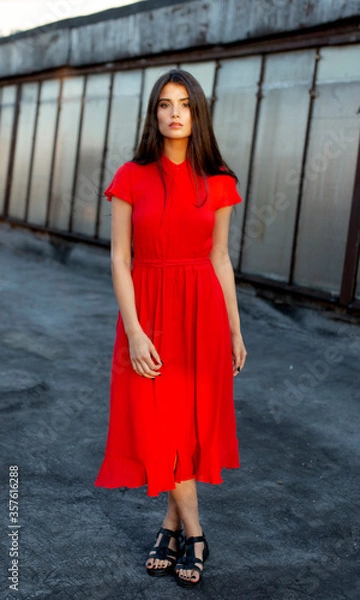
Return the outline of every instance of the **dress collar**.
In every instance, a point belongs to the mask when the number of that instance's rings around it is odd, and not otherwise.
[[[164,154],[162,154],[161,158],[161,162],[162,166],[165,170],[174,172],[182,170],[187,167],[190,163],[190,162],[189,158],[187,158],[182,162],[178,164],[177,164],[172,161]]]

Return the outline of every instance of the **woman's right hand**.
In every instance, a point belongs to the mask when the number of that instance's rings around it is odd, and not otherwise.
[[[158,353],[154,345],[148,336],[142,330],[128,335],[128,338],[130,357],[133,367],[136,373],[144,377],[153,379],[162,374],[158,371],[162,367],[162,362]]]

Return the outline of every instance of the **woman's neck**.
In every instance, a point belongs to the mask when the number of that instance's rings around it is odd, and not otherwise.
[[[184,139],[177,139],[179,140],[174,139],[164,138],[164,155],[175,164],[180,164],[186,160],[187,154],[188,138]]]

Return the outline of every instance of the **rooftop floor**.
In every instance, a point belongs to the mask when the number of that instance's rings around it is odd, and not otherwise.
[[[157,498],[147,498],[145,488],[134,490],[108,490],[95,488],[93,484],[102,460],[107,430],[109,379],[117,309],[110,274],[108,253],[100,249],[55,247],[31,234],[0,226],[0,329],[1,343],[0,404],[2,428],[1,494],[9,501],[8,465],[19,466],[20,579],[18,594],[8,589],[4,597],[37,600],[176,600],[189,597],[210,600],[357,600],[360,596],[359,557],[359,469],[360,465],[359,398],[359,368],[360,330],[356,323],[339,321],[333,313],[269,303],[246,289],[238,289],[243,333],[248,351],[247,366],[234,382],[242,468],[225,472],[222,486],[198,485],[202,525],[209,541],[210,552],[201,589],[189,591],[178,588],[172,578],[148,578],[143,565],[166,510],[166,493]],[[1,541],[6,555],[6,568],[11,568],[11,538],[4,534]]]

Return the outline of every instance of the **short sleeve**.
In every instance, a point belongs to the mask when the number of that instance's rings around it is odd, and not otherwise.
[[[131,179],[132,165],[134,163],[127,162],[118,169],[115,174],[110,184],[104,192],[107,200],[111,201],[113,196],[114,196],[131,204],[133,204]]]
[[[216,198],[214,198],[214,204],[215,210],[227,206],[231,206],[240,203],[242,199],[238,192],[236,185],[236,181],[234,177],[227,175],[221,175],[221,181],[222,185]]]

